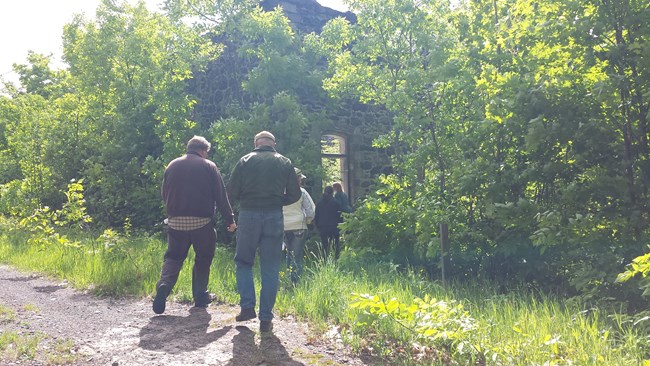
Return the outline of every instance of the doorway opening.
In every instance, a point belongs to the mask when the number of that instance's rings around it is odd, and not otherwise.
[[[340,182],[344,190],[348,195],[352,200],[352,192],[350,192],[349,179],[349,164],[347,150],[347,140],[344,136],[333,134],[326,134],[321,137],[321,160],[323,171],[323,176],[322,187],[332,184],[336,182]]]

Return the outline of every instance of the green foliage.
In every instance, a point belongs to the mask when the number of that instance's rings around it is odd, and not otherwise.
[[[636,68],[646,62],[648,13],[637,3],[622,6],[586,1],[547,1],[532,3],[524,1],[462,2],[451,8],[433,1],[396,0],[392,1],[359,0],[350,2],[359,22],[351,24],[341,18],[328,23],[321,34],[308,38],[310,50],[328,58],[329,73],[323,84],[332,97],[353,97],[365,102],[379,104],[395,114],[392,131],[376,140],[375,146],[392,149],[394,174],[381,180],[377,191],[370,194],[357,217],[348,219],[349,239],[355,247],[381,248],[384,254],[393,251],[404,254],[395,260],[413,262],[411,252],[432,268],[439,253],[437,229],[442,222],[450,224],[450,274],[470,278],[478,276],[497,279],[505,286],[511,279],[522,279],[535,286],[583,296],[593,302],[608,297],[633,301],[634,295],[613,283],[624,261],[640,255],[639,246],[650,234],[647,205],[648,100],[644,89],[649,76]],[[398,207],[403,208],[405,221],[392,212]],[[394,192],[395,181],[403,192]]]
[[[142,3],[136,6],[103,0],[95,19],[76,18],[64,28],[64,57],[70,68],[62,71],[51,70],[49,57],[30,52],[26,65],[16,65],[21,85],[6,87],[0,99],[0,212],[23,219],[23,228],[32,231],[37,248],[69,240],[54,229],[88,225],[83,219],[91,215],[100,229],[120,226],[126,219],[136,230],[153,228],[163,214],[158,190],[165,164],[182,153],[185,142],[195,133],[214,140],[214,156],[226,178],[238,158],[252,149],[252,136],[261,129],[272,130],[278,139],[278,150],[302,168],[319,192],[320,179],[337,175],[320,159],[321,135],[336,130],[335,114],[340,100],[355,100],[391,113],[391,130],[375,139],[374,146],[391,154],[393,173],[379,177],[371,192],[342,226],[346,245],[366,260],[368,253],[381,254],[383,262],[399,268],[414,264],[435,278],[438,272],[440,224],[449,224],[450,241],[448,274],[459,279],[488,278],[507,289],[513,279],[596,303],[612,298],[633,310],[641,306],[635,290],[614,281],[625,265],[641,255],[650,235],[649,56],[650,16],[644,2],[573,0],[513,0],[442,2],[430,0],[350,0],[357,22],[333,18],[319,34],[304,35],[294,30],[279,8],[265,13],[256,1],[166,0],[166,13],[150,13]],[[223,97],[220,114],[208,120],[194,120],[205,103],[187,92],[211,61],[217,69],[227,51],[229,60],[246,65],[232,74],[233,94]],[[108,254],[122,257],[130,253],[124,239],[108,230],[101,241]],[[84,179],[86,203],[75,189],[65,190],[71,179]]]
[[[37,203],[30,201],[27,196],[27,189],[24,188],[25,182],[21,180],[12,180],[11,182],[1,185],[0,186],[0,207],[3,213],[13,216],[25,217],[31,213],[37,207]]]
[[[650,253],[634,258],[632,262],[628,264],[626,270],[618,275],[615,281],[621,283],[629,281],[638,276],[640,276],[639,287],[643,291],[642,296],[650,296],[650,277],[647,276],[650,274]]]
[[[9,321],[12,321],[15,317],[13,310],[2,305],[0,305],[0,323],[5,323]]]
[[[31,215],[21,219],[17,230],[24,230],[32,234],[28,240],[28,244],[37,246],[44,250],[50,245],[61,245],[65,247],[71,247],[75,248],[79,247],[79,243],[68,238],[64,235],[61,235],[57,228],[67,228],[76,227],[80,229],[86,228],[86,224],[92,222],[92,218],[86,214],[85,202],[83,194],[83,188],[82,181],[69,183],[66,195],[67,201],[61,210],[52,210],[47,206],[37,208]]]
[[[4,330],[0,332],[0,351],[3,359],[14,360],[18,360],[22,359],[33,360],[36,354],[37,347],[43,336],[38,334],[36,335],[27,335],[25,336],[13,331]]]
[[[411,261],[417,261],[420,256],[416,256],[415,240],[416,230],[416,221],[417,212],[410,199],[410,193],[404,187],[402,182],[392,181],[388,178],[384,178],[385,188],[379,192],[382,198],[368,197],[362,205],[358,206],[353,215],[346,215],[345,222],[341,225],[341,229],[345,234],[346,242],[356,250],[367,248],[375,251],[380,255],[389,255],[396,263],[405,264]]]
[[[241,10],[236,16],[239,22],[219,25],[229,45],[236,47],[238,60],[252,66],[241,81],[244,102],[233,101],[226,109],[224,114],[210,126],[210,137],[216,142],[215,153],[226,176],[240,157],[253,149],[252,137],[261,130],[270,130],[276,137],[278,151],[291,159],[294,165],[301,167],[310,180],[319,182],[323,174],[320,164],[320,138],[324,129],[332,125],[325,112],[314,108],[314,104],[327,105],[327,100],[321,86],[323,65],[320,59],[314,57],[305,46],[305,36],[292,30],[287,19],[279,8],[269,13],[258,7]]]
[[[127,238],[120,235],[112,229],[108,228],[101,234],[97,240],[98,244],[102,247],[103,253],[109,258],[113,260],[120,260],[128,259],[129,254],[126,246]]]
[[[314,328],[333,337],[340,337],[354,346],[356,351],[371,357],[380,357],[383,363],[412,365],[441,363],[462,364],[486,363],[495,364],[542,364],[550,360],[568,364],[638,365],[644,359],[648,346],[643,333],[622,314],[595,309],[587,310],[560,299],[519,289],[500,295],[492,283],[478,282],[451,283],[446,289],[427,279],[422,272],[402,271],[387,264],[377,265],[370,261],[343,261],[356,251],[344,250],[339,262],[314,260],[309,256],[304,275],[298,286],[284,288],[278,293],[277,312],[311,320]],[[165,248],[164,239],[107,232],[100,239],[86,235],[80,238],[81,248],[69,248],[52,244],[46,252],[26,243],[27,238],[16,230],[10,232],[11,223],[2,220],[0,234],[0,259],[21,267],[63,277],[75,286],[102,294],[144,296],[153,294]],[[216,251],[209,290],[219,294],[219,298],[235,305],[238,301],[231,250],[220,248]],[[170,301],[191,301],[191,266],[184,266]],[[358,294],[391,294],[396,300],[372,296],[349,297],[351,292]],[[358,315],[368,312],[367,322],[362,324]],[[110,254],[106,245],[121,248]]]
[[[83,191],[83,179],[77,182],[73,181],[68,186],[68,191],[65,193],[66,197],[66,201],[61,210],[57,212],[57,220],[54,222],[59,226],[66,226],[79,225],[80,228],[83,228],[85,224],[92,222],[92,218],[88,215],[86,213],[85,201]]]
[[[48,245],[55,243],[60,236],[55,230],[53,224],[56,218],[56,213],[52,211],[46,206],[35,210],[33,214],[25,218],[20,221],[20,229],[27,230],[31,235],[28,241],[28,244],[40,247],[44,251]]]
[[[411,331],[418,337],[424,338],[433,342],[444,345],[453,344],[466,337],[476,326],[475,322],[463,308],[462,304],[456,304],[431,298],[427,295],[422,299],[415,297],[411,305],[399,302],[395,297],[387,301],[376,295],[362,294],[353,294],[350,308],[356,308],[361,311],[356,324],[369,327],[384,318],[397,322]]]
[[[143,3],[133,8],[127,5],[117,7],[107,1],[97,10],[97,21],[88,21],[79,17],[66,27],[64,33],[64,56],[69,64],[77,102],[74,111],[86,134],[81,141],[84,157],[78,173],[88,182],[88,207],[92,215],[104,225],[117,224],[128,216],[140,227],[160,221],[161,207],[157,189],[165,163],[180,154],[187,139],[197,132],[195,124],[188,118],[195,100],[185,92],[185,81],[192,76],[192,70],[200,70],[219,50],[207,39],[203,39],[182,23],[175,23],[160,14],[148,12]]]
[[[13,105],[8,108],[15,109],[7,114],[7,146],[18,162],[20,167],[22,184],[19,185],[26,200],[24,208],[33,207],[42,202],[51,202],[57,193],[53,180],[54,168],[48,164],[49,147],[51,143],[49,137],[50,129],[55,122],[53,108],[46,99],[37,94],[27,94],[19,96],[13,100]]]
[[[50,68],[50,60],[52,56],[46,56],[28,51],[27,59],[30,64],[24,65],[15,64],[14,70],[19,76],[20,85],[25,89],[20,93],[36,95],[39,95],[46,99],[50,99],[55,94],[61,93],[64,85],[62,81],[66,76],[65,71],[55,71]]]

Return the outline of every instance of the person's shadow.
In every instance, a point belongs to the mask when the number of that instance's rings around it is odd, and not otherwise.
[[[140,339],[139,346],[144,349],[162,351],[171,354],[178,354],[202,348],[220,338],[230,331],[233,326],[226,326],[207,333],[211,317],[205,308],[190,308],[190,313],[187,317],[165,315],[152,317],[149,323],[140,330]]]
[[[292,359],[280,340],[274,334],[270,333],[261,335],[260,343],[258,347],[255,342],[255,333],[246,326],[237,326],[236,329],[239,333],[233,337],[233,351],[232,358],[227,364],[227,366],[260,365],[304,366],[304,364]]]

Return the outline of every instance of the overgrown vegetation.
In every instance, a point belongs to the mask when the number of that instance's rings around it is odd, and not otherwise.
[[[6,85],[0,100],[0,210],[4,226],[0,258],[28,268],[38,259],[39,268],[66,277],[80,287],[92,286],[104,294],[148,294],[154,285],[162,249],[159,226],[163,214],[157,188],[166,162],[179,155],[188,138],[197,133],[216,141],[213,156],[226,176],[237,159],[250,149],[250,136],[262,129],[271,129],[279,139],[279,149],[312,177],[322,177],[328,170],[320,164],[320,136],[335,125],[331,113],[341,102],[350,100],[388,111],[393,117],[389,132],[374,139],[375,147],[392,152],[393,174],[379,176],[375,187],[343,224],[348,251],[338,265],[314,266],[308,280],[279,302],[281,311],[292,311],[317,321],[333,320],[358,348],[382,355],[416,354],[432,362],[523,363],[635,363],[646,357],[645,331],[647,320],[648,265],[647,246],[650,242],[650,129],[650,13],[645,2],[574,0],[417,1],[413,0],[348,0],[357,20],[333,19],[318,35],[295,32],[280,9],[264,12],[255,1],[167,0],[165,13],[149,13],[143,5],[132,7],[104,0],[95,19],[77,18],[64,29],[64,49],[68,70],[52,71],[47,57],[31,53],[27,65],[16,65],[21,85]],[[202,102],[188,92],[209,64],[225,55],[246,66],[231,94],[223,96],[220,116],[210,121],[195,121]],[[441,309],[453,309],[446,327],[467,311],[476,330],[440,342],[429,339],[421,318]],[[436,286],[440,271],[439,224],[448,224],[451,243],[446,276],[465,289],[479,283],[498,292],[447,292]],[[213,282],[226,301],[235,298],[232,270]],[[406,287],[378,275],[384,273],[407,275]],[[220,269],[233,266],[226,251],[216,258]],[[372,340],[395,342],[383,348]],[[582,347],[576,339],[581,336],[588,340]],[[357,338],[364,331],[376,337]],[[360,295],[354,303],[350,291]]]
[[[276,310],[281,315],[291,314],[308,320],[325,335],[341,337],[359,352],[391,364],[541,364],[552,359],[557,364],[585,364],[638,365],[645,359],[648,349],[642,320],[598,308],[585,309],[584,304],[568,302],[522,288],[503,293],[488,283],[454,283],[446,289],[428,280],[423,273],[403,272],[389,262],[368,264],[352,250],[345,250],[338,263],[316,259],[317,245],[314,239],[309,244],[308,267],[299,285],[294,287],[284,272]],[[28,270],[36,270],[66,278],[77,287],[90,288],[100,294],[145,296],[153,293],[165,247],[163,238],[138,238],[124,239],[124,234],[113,234],[128,246],[128,255],[110,256],[102,250],[90,250],[96,243],[92,237],[80,238],[78,247],[71,248],[62,244],[53,244],[46,252],[27,242],[30,237],[10,228],[12,223],[3,222],[0,240],[0,260]],[[231,250],[221,248],[216,251],[209,290],[217,294],[220,300],[236,304],[237,296]],[[191,302],[191,266],[185,266],[171,299],[175,301]],[[7,309],[3,318],[11,319],[12,312]],[[6,334],[16,343],[20,340],[13,335]],[[97,270],[109,267],[119,269],[113,271]],[[130,277],[130,286],[123,280]],[[71,266],[68,258],[75,258]]]

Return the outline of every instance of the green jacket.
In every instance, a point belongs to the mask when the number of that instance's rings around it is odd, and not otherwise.
[[[227,186],[228,195],[232,201],[238,201],[241,209],[247,210],[272,209],[280,209],[299,200],[302,195],[294,169],[290,160],[277,152],[272,147],[262,146],[241,158],[234,168]]]

